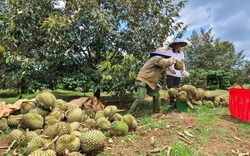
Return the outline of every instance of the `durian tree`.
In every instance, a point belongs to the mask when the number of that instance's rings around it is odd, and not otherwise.
[[[186,65],[188,70],[190,70],[195,69],[193,70],[201,69],[207,71],[212,70],[216,71],[217,70],[224,70],[225,72],[229,72],[236,76],[239,70],[245,70],[244,65],[246,63],[245,56],[242,49],[242,51],[236,52],[234,43],[233,43],[229,41],[224,41],[220,39],[222,38],[214,38],[212,34],[212,29],[206,30],[202,29],[198,32],[194,31],[191,36],[188,40],[192,43],[193,48],[191,49],[184,49],[187,53]],[[244,77],[246,76],[240,75],[237,76],[240,77]],[[233,77],[234,80],[237,77]]]
[[[185,5],[188,0],[185,0],[175,3],[171,1],[163,0],[148,1],[138,0],[100,1],[102,0],[66,0],[65,7],[59,9],[54,7],[57,1],[43,0],[39,1],[35,0],[14,0],[9,3],[5,27],[1,27],[1,40],[2,46],[6,49],[7,59],[4,70],[5,74],[1,80],[13,87],[19,87],[31,86],[31,89],[40,89],[44,84],[46,88],[54,89],[63,77],[70,77],[79,73],[83,74],[87,77],[88,83],[94,92],[96,97],[99,97],[101,91],[109,91],[114,88],[107,87],[126,80],[126,72],[120,75],[112,76],[108,81],[98,69],[106,62],[110,62],[112,68],[114,68],[120,65],[125,55],[132,55],[143,62],[154,48],[161,46],[166,37],[171,35],[180,29],[183,23],[175,23],[175,18],[179,17],[179,12]],[[129,88],[133,85],[132,81],[123,83]],[[125,62],[123,68],[127,68]],[[17,85],[22,83],[22,86]],[[114,81],[111,79],[118,79]]]

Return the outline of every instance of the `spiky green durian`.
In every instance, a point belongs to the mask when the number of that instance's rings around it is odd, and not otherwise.
[[[95,126],[96,121],[95,120],[91,118],[88,118],[83,122],[86,123],[87,127],[91,128],[95,127]]]
[[[204,94],[204,99],[210,101],[214,101],[215,96],[213,95],[214,94],[209,91],[205,91]]]
[[[18,129],[15,129],[11,131],[10,134],[10,142],[13,142],[14,140],[18,143],[22,142],[24,139],[24,132]]]
[[[38,136],[38,134],[34,131],[28,131],[24,133],[24,138],[22,142],[22,146],[26,147],[28,143],[29,142],[34,138]]]
[[[111,125],[110,131],[110,135],[112,135],[123,136],[127,134],[129,129],[128,125],[124,122],[122,121],[114,121]]]
[[[37,106],[42,108],[46,110],[52,110],[55,106],[56,97],[50,92],[46,91],[44,91],[38,94],[37,95],[35,98],[35,100],[37,104]]]
[[[56,99],[55,104],[55,108],[58,108],[62,110],[64,106],[64,104],[67,102],[62,99]]]
[[[77,129],[81,126],[79,122],[72,122],[71,124],[70,122],[71,132],[72,132],[76,130],[79,130]]]
[[[184,66],[182,61],[178,61],[174,64],[174,68],[177,70],[183,70]]]
[[[7,119],[7,123],[9,127],[13,128],[17,128],[18,127],[23,116],[24,115],[21,114],[17,115],[10,115]]]
[[[41,115],[33,113],[29,113],[24,115],[23,114],[22,120],[21,118],[20,124],[22,128],[29,128],[31,130],[42,129],[44,125],[44,119]]]
[[[74,135],[66,134],[61,136],[60,136],[56,142],[56,153],[60,155],[65,155],[65,151],[66,149],[70,151],[68,152],[75,152],[79,150],[80,148],[80,139]]]
[[[32,102],[23,102],[20,107],[20,110],[21,114],[26,114],[27,113],[32,109],[36,107],[34,103]]]
[[[202,102],[204,103],[202,104],[214,107],[214,103],[212,101],[208,100]]]
[[[81,148],[83,152],[88,153],[90,152],[102,150],[104,148],[105,140],[106,142],[106,137],[102,131],[98,130],[92,130],[85,132],[81,137],[80,135]]]
[[[67,156],[85,156],[79,152],[70,152],[72,153],[68,153]]]
[[[129,130],[135,130],[137,127],[138,123],[136,119],[133,115],[129,114],[125,114],[127,115],[124,115],[121,121],[125,122],[128,126],[129,128]]]
[[[71,102],[66,102],[63,106],[63,110],[66,111],[76,108],[79,108],[77,105]]]
[[[101,117],[105,117],[104,112],[103,110],[100,110],[96,112],[94,119],[96,120]]]
[[[56,152],[53,150],[49,150],[51,149],[47,150],[38,149],[34,151],[27,156],[56,156]]]
[[[57,119],[60,121],[64,119],[65,117],[64,111],[58,110],[59,109],[55,109],[49,113],[45,118],[45,120],[48,120],[52,118]]]
[[[108,105],[110,106],[106,106],[103,111],[104,111],[105,118],[106,117],[112,117],[116,112],[117,114],[118,109],[117,106],[113,105]]]
[[[168,91],[169,98],[170,97],[177,97],[178,93],[178,90],[175,88],[170,88]]]
[[[110,121],[105,117],[101,117],[96,120],[96,125],[99,129],[100,127],[100,130],[105,131],[109,129],[110,129],[111,125]]]
[[[192,85],[188,85],[186,89],[188,99],[191,101],[191,100],[196,98],[195,97],[197,91],[196,87]]]
[[[28,142],[25,152],[25,154],[29,154],[38,149],[46,146],[47,145],[49,145],[48,147],[48,149],[55,150],[55,145],[53,144],[49,144],[51,145],[48,144],[53,140],[46,138],[48,137],[40,136],[39,135],[37,136],[30,141]]]
[[[123,117],[121,114],[117,113],[116,113],[108,120],[113,121],[121,121]]]
[[[205,91],[201,88],[197,88],[197,90],[195,96],[195,100],[203,100]]]
[[[9,128],[8,124],[7,123],[7,119],[5,118],[0,118],[0,130],[3,131]]]
[[[194,99],[190,102],[195,105],[200,105],[198,106],[202,105],[202,101],[200,100],[196,100]]]
[[[179,92],[177,96],[177,100],[185,102],[189,99],[188,98],[187,96],[188,96],[186,91],[183,90]]]
[[[33,113],[41,115],[42,117],[46,117],[49,113],[50,112],[42,108],[36,107],[32,109],[30,109],[29,113]]]
[[[66,113],[67,122],[71,123],[74,122],[82,122],[83,117],[82,119],[83,113],[82,109],[78,107],[79,108],[74,108],[70,110]]]
[[[71,132],[71,128],[69,123],[63,122],[59,122],[57,123],[53,124],[55,125],[50,125],[47,127],[46,128],[43,133],[43,135],[48,136],[50,138],[55,138],[56,136],[60,136],[66,134],[70,134]]]

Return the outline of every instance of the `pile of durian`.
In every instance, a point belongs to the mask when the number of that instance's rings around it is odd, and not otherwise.
[[[190,106],[192,107],[194,105],[209,105],[213,107],[224,106],[228,106],[228,96],[222,95],[218,95],[214,94],[210,91],[207,91],[201,88],[196,88],[195,86],[191,85],[184,85],[179,88],[170,88],[168,91],[168,93],[169,99],[176,102],[177,101],[185,102]]]
[[[126,135],[130,131],[136,130],[138,123],[135,117],[129,114],[121,115],[117,107],[113,105],[106,106],[103,110],[98,111],[93,114],[88,114],[86,110],[79,108],[76,104],[59,99],[58,99],[50,92],[45,91],[38,94],[35,98],[34,102],[25,102],[21,104],[20,113],[11,114],[10,116],[0,119],[0,130],[4,131],[9,128],[11,129],[9,140],[10,142],[15,143],[11,151],[14,156],[19,154],[31,156],[78,156],[95,153],[101,151],[105,146],[107,138],[114,136],[121,136]]]

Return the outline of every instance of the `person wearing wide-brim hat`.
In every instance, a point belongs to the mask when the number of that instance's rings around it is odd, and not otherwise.
[[[170,48],[168,49],[167,53],[172,57],[179,59],[177,60],[182,62],[182,68],[180,69],[176,69],[174,65],[173,65],[169,67],[168,68],[166,76],[167,80],[167,86],[169,89],[172,88],[178,88],[180,84],[181,78],[184,76],[189,76],[189,74],[186,70],[185,62],[184,61],[185,59],[184,52],[181,51],[180,48],[185,46],[188,45],[188,41],[186,41],[182,39],[178,38],[169,45]]]
[[[164,68],[166,68],[172,65],[177,61],[174,57],[170,58],[171,57],[167,52],[166,48],[157,48],[156,51],[150,53],[150,58],[143,66],[140,70],[137,76],[135,84],[137,89],[137,99],[135,100],[130,108],[128,113],[133,114],[135,113],[138,108],[143,102],[147,94],[148,95],[153,97],[153,113],[159,113],[160,111],[160,96],[159,91],[161,87],[158,83],[159,80],[161,76],[162,70]]]

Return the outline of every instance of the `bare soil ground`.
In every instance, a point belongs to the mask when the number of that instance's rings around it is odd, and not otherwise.
[[[104,155],[113,156],[135,156],[140,155],[147,156],[176,155],[177,155],[174,150],[176,145],[181,144],[185,147],[192,149],[196,155],[216,156],[224,156],[249,155],[250,149],[250,133],[244,129],[237,119],[231,117],[229,113],[218,117],[220,118],[212,122],[207,128],[202,124],[197,121],[197,114],[172,110],[174,111],[148,115],[143,118],[147,117],[153,120],[143,125],[138,127],[136,131],[131,131],[127,136],[121,137],[113,137],[108,139],[104,151],[97,155],[104,156]],[[123,99],[119,99],[107,96],[103,96],[100,100],[103,104],[108,105],[114,104],[121,109],[127,110],[132,103],[134,99],[130,97],[126,97]],[[0,140],[0,148],[10,144],[6,139]],[[4,150],[0,150],[0,156],[2,156]],[[192,137],[183,132],[188,132],[194,137]],[[202,135],[204,130],[206,133]],[[184,137],[180,135],[184,133]],[[248,124],[247,122],[242,124]]]

